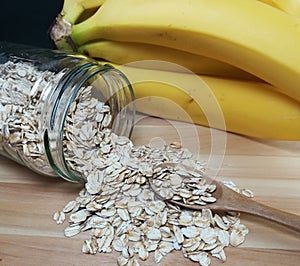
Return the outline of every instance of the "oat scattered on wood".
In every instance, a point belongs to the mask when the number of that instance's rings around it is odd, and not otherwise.
[[[239,213],[229,213],[221,214],[213,213],[209,208],[209,204],[217,200],[214,196],[215,186],[206,182],[201,173],[205,173],[205,164],[194,158],[192,154],[177,141],[159,148],[153,148],[146,145],[136,147],[127,137],[115,135],[111,129],[113,121],[109,106],[92,96],[92,86],[82,87],[71,106],[67,115],[63,135],[63,146],[66,162],[70,169],[82,175],[87,182],[76,198],[69,202],[53,215],[53,219],[58,224],[69,222],[64,231],[65,237],[71,237],[88,230],[92,236],[83,243],[82,252],[88,254],[105,253],[115,251],[121,253],[116,260],[118,265],[138,265],[149,258],[151,252],[157,264],[170,252],[181,251],[183,256],[203,266],[210,265],[212,258],[216,258],[222,261],[226,260],[225,248],[238,246],[243,243],[248,232],[247,227],[241,223]],[[26,160],[47,172],[52,172],[47,160],[43,144],[42,110],[45,103],[42,92],[47,84],[49,89],[54,88],[64,73],[40,72],[29,63],[16,63],[8,62],[0,66],[0,151],[13,153],[17,150],[25,156]],[[190,204],[207,205],[207,209],[200,211],[187,210],[165,202],[154,193],[149,185],[149,178],[153,181],[165,198]],[[160,163],[180,163],[196,170],[187,172],[185,168],[159,168]],[[241,189],[231,182],[226,180],[225,185],[246,196],[253,197],[253,193],[247,189]]]
[[[89,218],[69,220],[69,226],[74,226],[83,230],[87,227],[92,233],[91,239],[84,242],[82,251],[89,254],[116,251],[121,253],[117,260],[118,265],[138,265],[147,259],[152,251],[157,264],[169,253],[175,251],[181,251],[183,256],[203,266],[210,265],[212,258],[216,258],[222,261],[226,261],[225,248],[229,246],[237,246],[243,243],[248,231],[241,222],[238,213],[230,213],[221,215],[213,212],[209,209],[209,204],[217,200],[213,195],[217,186],[208,183],[202,175],[205,171],[205,164],[194,158],[192,154],[178,143],[172,143],[159,148],[153,148],[146,145],[136,147],[127,137],[115,135],[103,120],[110,109],[99,103],[104,109],[102,118],[95,119],[98,115],[94,108],[89,108],[85,101],[91,101],[88,91],[91,88],[84,88],[77,100],[76,113],[69,112],[64,134],[66,143],[65,150],[67,160],[74,171],[84,173],[87,181],[79,196],[76,200],[81,207],[73,209],[76,204],[71,201],[64,209],[72,215],[81,212],[89,214]],[[155,194],[149,185],[149,177],[166,198],[190,204],[208,205],[208,209],[200,211],[187,210],[165,202]],[[188,172],[185,167],[160,167],[160,163],[177,163],[191,167],[196,170]],[[233,182],[227,182],[226,185],[247,196],[252,196],[251,191],[239,189]],[[75,136],[81,136],[81,130],[85,130],[83,139]],[[80,105],[85,106],[81,114]],[[84,123],[80,118],[85,116]],[[83,123],[90,126],[82,127]]]

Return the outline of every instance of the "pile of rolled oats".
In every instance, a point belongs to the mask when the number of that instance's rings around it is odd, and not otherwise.
[[[64,231],[66,237],[72,237],[84,231],[90,231],[90,238],[84,241],[82,248],[83,253],[91,254],[113,252],[120,252],[116,263],[121,266],[130,265],[138,265],[149,258],[151,252],[157,264],[171,251],[182,252],[183,256],[203,266],[210,265],[212,257],[225,261],[226,257],[224,249],[229,246],[235,247],[243,243],[248,232],[247,227],[241,223],[238,213],[214,213],[209,208],[209,204],[218,200],[213,196],[216,186],[208,183],[202,175],[205,171],[204,163],[194,158],[193,154],[176,142],[159,148],[154,148],[147,145],[135,146],[127,137],[115,135],[111,129],[113,121],[109,106],[92,96],[92,86],[82,87],[70,108],[65,121],[63,146],[66,163],[70,169],[79,174],[86,180],[84,187],[76,198],[65,205],[61,210],[54,213],[53,217],[57,224],[61,224],[68,219],[68,225]],[[22,160],[43,169],[50,168],[43,146],[43,110],[45,102],[43,92],[54,88],[64,73],[40,72],[29,62],[16,63],[8,62],[0,66],[0,152],[9,154],[13,157],[22,155]],[[186,204],[208,205],[208,208],[198,211],[182,208],[163,199],[169,199]],[[226,185],[238,192],[253,197],[249,190],[241,190],[230,181]],[[177,164],[177,167],[161,167],[162,164]],[[189,171],[179,165],[191,167],[194,171]],[[155,193],[152,184],[157,188]]]
[[[90,87],[82,89],[68,115],[65,131],[65,152],[67,161],[73,170],[84,175],[87,182],[77,198],[69,202],[59,211],[55,212],[53,217],[57,224],[64,223],[69,212],[68,225],[64,232],[66,237],[72,237],[84,231],[89,231],[91,237],[83,242],[82,252],[89,254],[104,253],[115,251],[120,253],[117,261],[117,265],[140,265],[141,261],[146,261],[152,252],[156,263],[160,262],[167,254],[173,251],[181,251],[184,257],[188,258],[203,266],[210,265],[212,256],[225,262],[226,258],[224,248],[230,246],[235,247],[243,243],[248,232],[246,226],[241,223],[238,213],[230,213],[222,214],[214,213],[208,208],[201,211],[188,210],[163,200],[162,198],[169,199],[187,204],[199,204],[204,205],[217,201],[213,196],[216,186],[207,182],[202,174],[206,170],[203,162],[196,160],[190,152],[177,143],[173,143],[159,148],[150,147],[146,145],[136,147],[127,137],[115,135],[109,128],[110,116],[109,107],[91,97]],[[225,184],[240,193],[245,191],[238,188],[230,181]],[[151,180],[162,197],[157,196],[150,185]],[[174,163],[179,167],[160,167],[161,164]],[[195,169],[188,172],[180,165]]]

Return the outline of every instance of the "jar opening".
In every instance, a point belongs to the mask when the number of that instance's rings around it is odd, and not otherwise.
[[[112,132],[116,135],[130,137],[133,128],[135,108],[133,98],[133,91],[128,80],[121,72],[108,65],[103,66],[87,64],[68,73],[67,77],[60,82],[52,96],[55,100],[53,102],[53,110],[50,118],[49,131],[45,131],[45,145],[50,164],[56,173],[62,177],[71,181],[85,181],[84,173],[80,173],[76,171],[77,165],[83,163],[79,158],[82,160],[88,159],[89,155],[87,151],[95,152],[98,148],[103,150],[108,149],[102,141],[105,134]]]

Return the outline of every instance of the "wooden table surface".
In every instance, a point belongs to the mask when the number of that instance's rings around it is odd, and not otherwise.
[[[116,265],[116,253],[106,254],[86,255],[81,252],[82,241],[88,236],[80,234],[72,238],[64,238],[63,231],[66,225],[57,225],[52,219],[52,214],[63,207],[67,201],[74,199],[83,185],[70,183],[59,178],[53,178],[40,176],[21,166],[1,156],[0,169],[0,266],[31,265]],[[214,139],[213,157],[222,163],[217,179],[233,180],[238,186],[251,189],[255,195],[255,200],[295,214],[300,215],[300,142],[290,142],[253,139],[232,134],[226,132],[226,150],[222,148],[222,140]],[[237,248],[229,247],[225,249],[227,260],[224,264],[214,258],[211,265],[236,266],[293,266],[300,265],[300,234],[272,222],[248,215],[242,214],[240,219],[250,230],[245,242]],[[140,116],[134,130],[132,139],[135,145],[147,144],[152,145],[159,145],[176,141],[182,141],[186,147],[204,158],[210,154],[212,145],[210,130],[201,126],[195,127],[184,123],[164,121],[160,119],[146,118]],[[163,259],[159,265],[199,265],[181,256],[181,252],[173,252]],[[141,265],[155,265],[152,257]]]

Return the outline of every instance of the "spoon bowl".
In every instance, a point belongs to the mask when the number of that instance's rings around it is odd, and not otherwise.
[[[202,172],[196,170],[191,167],[175,163],[162,163],[157,166],[160,170],[171,169],[177,174],[176,176],[177,180],[181,178],[183,183],[187,180],[192,178],[199,177],[199,180],[204,180],[203,185],[209,186],[213,189],[211,201],[206,204],[202,204],[192,203],[190,204],[180,200],[174,200],[174,197],[167,196],[166,192],[158,187],[155,179],[149,178],[149,185],[156,195],[167,202],[180,207],[195,210],[200,210],[207,208],[214,210],[223,211],[227,212],[232,211],[251,214],[279,223],[292,229],[300,233],[300,216],[290,213],[262,204],[231,189],[222,183],[205,176]]]

